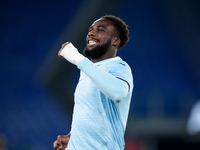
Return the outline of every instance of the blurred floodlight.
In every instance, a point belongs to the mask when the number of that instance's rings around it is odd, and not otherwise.
[[[198,101],[192,106],[189,118],[187,124],[187,130],[188,134],[193,135],[198,134],[196,133],[200,133],[200,100]]]

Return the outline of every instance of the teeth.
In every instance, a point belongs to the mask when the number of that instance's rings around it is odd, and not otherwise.
[[[89,41],[89,44],[96,44],[96,42],[94,41]]]

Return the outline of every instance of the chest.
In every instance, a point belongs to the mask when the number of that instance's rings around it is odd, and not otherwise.
[[[96,103],[96,101],[98,101],[100,93],[98,92],[100,92],[94,83],[87,75],[83,74],[81,74],[80,78],[75,91],[75,103],[80,103],[84,101],[86,101],[90,103]]]

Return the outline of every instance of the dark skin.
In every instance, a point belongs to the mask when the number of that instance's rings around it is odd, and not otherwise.
[[[89,50],[94,48],[94,47],[98,45],[102,45],[106,43],[110,38],[111,40],[111,44],[107,53],[104,55],[100,57],[95,59],[93,58],[91,58],[91,61],[95,63],[96,62],[104,60],[110,58],[116,57],[116,54],[118,50],[118,48],[120,41],[119,37],[113,36],[116,34],[114,34],[115,29],[111,21],[110,20],[99,18],[101,19],[96,20],[91,26],[90,25],[89,32],[86,38],[87,40],[87,46]],[[91,40],[96,42],[96,44],[94,44],[90,45],[89,42]]]
[[[109,20],[100,18],[100,19],[97,20],[90,26],[89,31],[86,38],[87,42],[87,46],[89,50],[94,48],[95,47],[99,45],[103,45],[104,44],[110,39],[111,39],[111,44],[107,53],[104,55],[100,57],[95,59],[93,58],[91,58],[91,60],[93,63],[104,60],[110,58],[116,57],[116,54],[119,48],[118,49],[120,42],[120,38],[116,36],[115,35],[115,29],[111,21]],[[69,42],[65,42],[67,43],[64,43],[58,53],[58,56],[62,58],[63,58],[60,54],[60,53],[62,50]],[[89,41],[94,41],[97,43],[95,44],[89,44]]]
[[[116,57],[116,54],[119,48],[120,40],[120,38],[116,36],[115,35],[115,29],[111,21],[106,19],[101,18],[97,20],[90,26],[89,31],[86,38],[87,42],[87,46],[89,50],[91,50],[95,47],[99,45],[103,45],[108,41],[111,39],[111,44],[108,51],[102,56],[98,58],[91,58],[91,60],[93,63],[101,61],[107,59]],[[65,148],[67,148],[68,143],[70,139],[71,134],[69,133],[68,135],[62,136],[58,136],[56,141],[53,144],[55,150],[65,150]],[[60,53],[62,50],[69,42],[67,42],[63,44],[61,49],[59,50],[58,55],[59,57],[63,58],[60,54]]]
[[[60,136],[61,135],[58,136],[56,141],[54,141],[53,146],[55,150],[65,150],[65,147],[66,149],[71,135],[70,132],[68,135]]]

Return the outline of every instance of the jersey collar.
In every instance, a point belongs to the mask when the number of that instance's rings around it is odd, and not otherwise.
[[[115,60],[122,60],[118,55],[117,57],[106,59],[99,62],[93,63],[96,65],[101,65],[109,62]]]

